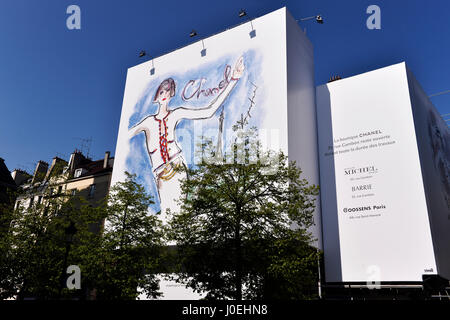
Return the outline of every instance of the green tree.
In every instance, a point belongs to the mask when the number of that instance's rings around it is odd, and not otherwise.
[[[0,299],[5,299],[13,297],[18,290],[17,285],[17,277],[14,273],[14,271],[11,267],[14,263],[11,254],[10,244],[11,240],[10,233],[10,226],[13,219],[14,203],[17,193],[16,191],[11,191],[7,194],[6,201],[0,201]]]
[[[217,157],[211,140],[205,139],[201,147],[201,159],[196,168],[186,169],[188,178],[182,182],[182,195],[179,212],[171,212],[167,235],[171,241],[176,242],[179,265],[177,281],[186,284],[198,292],[207,292],[207,298],[233,298],[238,300],[256,298],[303,299],[313,297],[315,291],[310,288],[316,283],[317,251],[311,246],[314,240],[308,229],[314,224],[313,217],[318,188],[301,178],[301,170],[281,152],[262,151],[255,128],[246,131],[240,130],[224,159]]]
[[[78,231],[78,239],[82,234],[93,235],[89,230],[94,223],[98,223],[101,218],[88,214],[86,206],[76,206],[72,200],[68,200],[64,195],[51,195],[47,192],[43,203],[35,203],[25,209],[21,204],[15,211],[12,207],[2,216],[9,221],[8,228],[2,235],[0,245],[2,260],[0,271],[2,280],[0,284],[0,294],[2,299],[16,297],[20,299],[28,298],[43,299],[60,299],[64,293],[67,297],[67,292],[62,292],[65,276],[65,268],[75,260],[74,255],[70,253],[70,246],[75,247],[80,246],[80,242],[68,243],[65,231],[70,221],[74,222]]]
[[[91,287],[95,287],[97,299],[136,299],[139,293],[137,288],[141,288],[148,298],[155,298],[161,295],[159,291],[159,283],[154,271],[159,268],[162,233],[158,216],[148,214],[149,205],[153,204],[151,197],[145,191],[144,187],[136,182],[136,175],[132,175],[126,172],[126,181],[117,183],[111,188],[106,207],[106,221],[101,242],[95,251],[86,253],[85,260],[91,276]]]
[[[21,205],[14,211],[11,206],[1,216],[4,227],[0,236],[0,298],[69,299],[84,299],[88,298],[107,299],[137,299],[139,286],[150,298],[159,296],[157,278],[150,273],[158,266],[160,240],[162,235],[157,217],[148,215],[148,206],[153,203],[142,186],[137,183],[134,176],[127,173],[126,181],[116,184],[111,190],[110,196],[100,204],[92,204],[82,197],[65,195],[51,195],[47,192],[44,202],[25,208]],[[66,286],[66,268],[70,265],[78,265],[81,271],[81,290],[69,290]],[[74,228],[72,236],[66,232],[72,224]],[[104,227],[104,220],[108,221]]]

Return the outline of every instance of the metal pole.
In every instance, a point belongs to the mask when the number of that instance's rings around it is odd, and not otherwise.
[[[312,17],[308,17],[299,19],[300,21],[304,21],[309,20],[317,17],[315,16],[310,16]]]
[[[441,95],[445,94],[450,93],[450,90],[445,90],[447,91],[440,92],[433,94],[429,95],[429,97],[432,97]]]
[[[318,271],[318,291],[319,299],[322,299],[322,295],[321,282],[321,275],[320,260],[320,256],[319,254],[317,255]],[[317,254],[319,251],[317,248]]]
[[[67,242],[66,245],[65,257],[64,258],[63,268],[60,279],[59,297],[60,300],[61,298],[62,290],[64,286],[64,275],[66,271],[67,267],[67,261],[68,255],[70,248],[70,242]]]

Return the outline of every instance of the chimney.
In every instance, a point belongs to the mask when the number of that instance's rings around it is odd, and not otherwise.
[[[330,80],[326,83],[328,83],[340,80],[343,79],[338,75],[330,77]]]
[[[103,165],[103,168],[106,169],[109,165],[110,151],[106,151],[105,153]]]
[[[82,161],[86,159],[81,152],[82,151],[76,150],[71,154],[69,162],[69,169],[72,174],[78,167]]]
[[[48,163],[40,160],[37,164],[33,175],[32,184],[43,181],[45,176],[48,169]]]
[[[54,157],[52,161],[52,163],[50,169],[48,170],[45,178],[48,179],[52,176],[61,174],[63,171],[63,165],[68,163],[66,161],[58,157]]]

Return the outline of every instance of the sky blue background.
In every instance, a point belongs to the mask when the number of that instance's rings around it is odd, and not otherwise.
[[[211,1],[161,1],[129,0],[125,1],[83,0],[0,0],[0,157],[4,158],[10,170],[19,167],[32,170],[38,160],[50,161],[55,154],[67,158],[73,150],[82,146],[79,138],[93,137],[90,153],[94,158],[103,157],[104,151],[110,150],[114,155],[127,68],[146,60],[138,57],[139,50],[145,50],[157,56],[194,41],[188,35],[192,29],[196,29],[200,37],[205,37],[241,22],[237,14],[243,6],[251,17],[256,17],[284,6],[298,19],[321,13],[326,21],[322,26],[312,21],[300,22],[315,47],[315,71],[317,84],[325,83],[333,74],[346,77],[396,63],[405,60],[428,94],[450,90],[450,23],[448,16],[450,1],[443,0],[423,1],[389,0],[305,1],[245,0]],[[67,30],[66,25],[66,9],[71,3],[81,6],[81,30]],[[373,3],[381,7],[381,30],[367,30],[365,9]],[[450,94],[431,98],[441,114],[450,113]]]

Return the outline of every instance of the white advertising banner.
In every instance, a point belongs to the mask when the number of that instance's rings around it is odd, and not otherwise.
[[[180,179],[184,178],[184,173],[173,169],[179,166],[195,167],[197,159],[196,148],[201,136],[212,138],[219,153],[225,151],[233,133],[232,127],[240,121],[245,122],[248,128],[254,126],[258,128],[261,139],[267,148],[287,152],[287,106],[286,9],[280,9],[265,16],[192,44],[131,68],[128,70],[116,150],[112,184],[125,179],[124,171],[138,174],[138,180],[153,197],[155,203],[150,212],[155,214],[161,211],[161,219],[165,221],[166,208],[177,210],[176,200],[180,198]]]
[[[185,178],[184,172],[173,170],[180,166],[194,168],[198,160],[196,147],[203,136],[211,137],[218,154],[224,154],[230,142],[234,140],[233,126],[245,124],[249,128],[256,126],[263,149],[283,152],[303,169],[303,176],[312,184],[318,184],[317,132],[316,127],[314,74],[312,45],[285,7],[256,19],[128,69],[120,123],[111,185],[125,179],[125,171],[136,174],[139,181],[153,197],[155,203],[148,214],[158,214],[163,222],[167,222],[166,209],[177,212],[181,193],[179,180]],[[198,299],[199,295],[167,281],[161,284],[166,298]],[[312,231],[316,238],[320,239],[320,214],[316,211],[316,226]]]
[[[434,248],[437,264],[437,270],[439,275],[450,280],[450,169],[450,131],[448,125],[443,119],[431,102],[427,95],[413,75],[408,69],[408,82],[413,110],[414,120],[421,162],[422,173],[427,201],[431,227]]]
[[[395,65],[334,82],[318,87],[316,91],[318,120],[322,215],[326,278],[327,282],[384,282],[422,281],[422,274],[436,274],[436,265],[422,175],[405,63]]]

